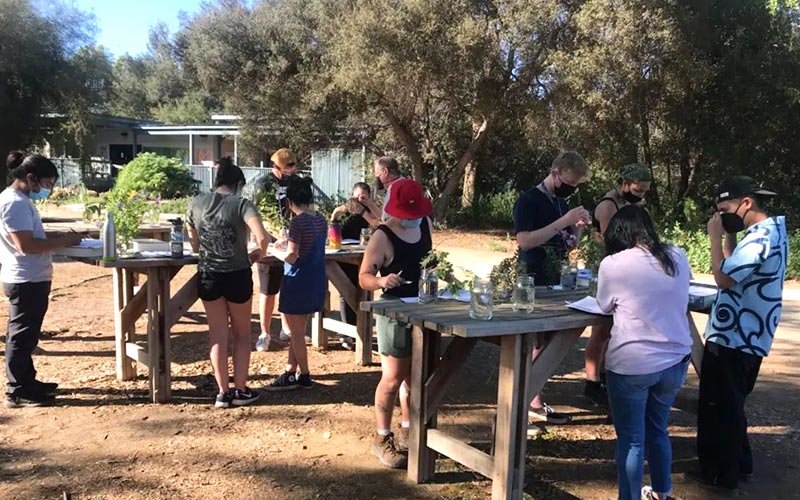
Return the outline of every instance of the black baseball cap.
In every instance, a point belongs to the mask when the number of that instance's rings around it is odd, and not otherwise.
[[[756,184],[754,180],[747,176],[734,176],[723,181],[717,189],[716,198],[716,203],[741,198],[750,195],[755,195],[767,197],[772,197],[777,196],[777,193],[764,189],[760,184]]]

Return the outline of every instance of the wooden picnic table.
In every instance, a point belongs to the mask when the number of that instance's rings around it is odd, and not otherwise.
[[[73,231],[86,234],[95,238],[99,238],[101,230],[94,224],[80,220],[58,219],[49,219],[49,221],[43,222],[43,226],[46,231],[68,232]],[[171,224],[167,223],[146,223],[140,225],[140,237],[145,238],[149,238],[164,241],[169,241],[171,229]]]
[[[197,272],[172,295],[171,290],[171,281],[185,265],[198,264],[197,256],[186,256],[182,258],[142,258],[120,259],[108,262],[96,259],[73,258],[77,260],[113,270],[113,278],[116,374],[118,380],[130,380],[136,377],[136,362],[140,363],[149,368],[150,394],[154,403],[164,403],[170,400],[171,371],[170,330],[198,299],[197,284],[198,276]],[[340,263],[360,264],[364,254],[364,248],[358,247],[326,254],[325,262],[328,280],[336,287],[345,299],[358,313],[356,326],[344,324],[338,321],[324,317],[323,311],[314,315],[312,330],[315,345],[321,348],[327,348],[326,329],[356,338],[356,363],[369,364],[371,360],[371,336],[372,316],[370,311],[360,311],[359,302],[371,300],[372,294],[352,284],[340,267]],[[137,337],[135,333],[136,320],[147,313],[147,332],[144,338]],[[135,274],[146,276],[146,281],[134,294]],[[263,259],[263,263],[281,263],[277,258],[270,256]]]
[[[491,479],[493,499],[521,499],[523,491],[529,405],[558,367],[577,341],[586,327],[611,323],[611,317],[578,312],[568,308],[564,302],[586,297],[586,291],[556,291],[537,287],[534,313],[514,312],[510,304],[495,305],[493,318],[488,321],[470,319],[468,304],[441,300],[429,304],[405,303],[399,300],[362,302],[361,308],[412,325],[412,348],[411,399],[410,403],[411,423],[407,474],[410,481],[420,483],[432,480],[435,468],[435,454],[439,453]],[[458,438],[437,429],[437,414],[447,389],[458,374],[479,339],[500,344],[500,351],[496,419],[493,438],[493,454],[487,453]],[[693,364],[699,369],[703,343],[689,313],[689,321],[695,346],[692,355]],[[441,352],[442,336],[452,337],[446,351]],[[531,351],[536,344],[544,349],[532,360]]]

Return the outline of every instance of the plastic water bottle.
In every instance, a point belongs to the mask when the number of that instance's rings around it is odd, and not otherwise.
[[[103,242],[103,260],[113,260],[117,258],[116,235],[116,230],[114,222],[113,215],[110,211],[107,211],[105,220],[103,226],[102,240]]]
[[[170,236],[170,244],[171,258],[179,259],[183,257],[184,238],[183,237],[183,223],[182,219],[178,218],[170,220],[172,226]]]

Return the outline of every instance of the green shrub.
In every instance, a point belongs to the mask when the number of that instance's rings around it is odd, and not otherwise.
[[[179,159],[163,157],[150,152],[140,154],[125,166],[120,173],[113,191],[117,193],[118,197],[130,193],[139,193],[149,199],[160,197],[164,199],[171,199],[189,196],[194,194],[196,190],[192,174]]]
[[[792,279],[796,279],[800,278],[800,230],[797,230],[789,235],[789,256],[787,268],[787,278]]]
[[[681,248],[685,251],[691,268],[695,273],[711,273],[711,260],[710,245],[707,233],[703,231],[689,231],[682,229],[677,223],[664,231],[662,235],[665,242],[672,244]]]
[[[456,224],[476,228],[489,228],[500,229],[513,227],[513,209],[519,195],[518,191],[510,190],[504,192],[481,196],[476,199],[472,207],[466,208],[457,213],[453,220]]]

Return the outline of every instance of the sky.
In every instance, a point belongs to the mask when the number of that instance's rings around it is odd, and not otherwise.
[[[179,15],[181,11],[192,14],[198,11],[202,2],[198,0],[138,0],[131,2],[120,0],[74,0],[74,5],[83,11],[93,13],[96,19],[97,33],[97,43],[109,50],[116,57],[126,54],[137,55],[146,51],[147,47],[149,29],[158,22],[163,22],[168,26],[171,33],[177,31],[179,24]]]

